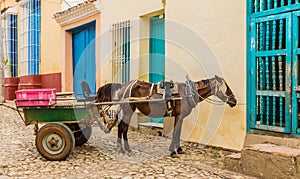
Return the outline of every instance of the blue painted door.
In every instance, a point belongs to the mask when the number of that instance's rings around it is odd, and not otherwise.
[[[165,21],[164,17],[157,16],[150,18],[150,48],[149,50],[150,54],[149,75],[149,79],[151,83],[157,83],[165,79]],[[163,123],[163,118],[150,118],[151,122],[156,122]]]
[[[92,92],[93,93],[97,92],[96,91],[96,79],[95,69],[96,71],[95,62],[95,24],[94,23],[86,25],[79,27],[73,30],[72,40],[73,54],[73,90],[77,97],[82,98],[82,89],[80,85],[80,81],[86,81],[89,85]]]

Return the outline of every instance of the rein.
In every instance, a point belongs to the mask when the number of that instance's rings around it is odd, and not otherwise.
[[[233,96],[233,94],[229,96],[227,96],[226,102],[219,100],[215,100],[208,98],[210,97],[205,98],[198,94],[197,93],[198,97],[199,97],[203,100],[204,100],[209,103],[211,104],[218,105],[223,105],[227,103],[229,103],[234,104],[232,102],[228,101],[228,97],[229,98]]]

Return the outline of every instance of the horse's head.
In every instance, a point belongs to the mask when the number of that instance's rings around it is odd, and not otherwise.
[[[226,103],[231,107],[232,107],[236,106],[237,102],[237,101],[232,91],[225,80],[222,78],[216,75],[215,76],[215,90],[214,95],[216,96],[224,102]]]

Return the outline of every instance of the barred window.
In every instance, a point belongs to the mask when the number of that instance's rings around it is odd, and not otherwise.
[[[40,21],[41,11],[40,0],[31,0],[27,1],[21,5],[20,22],[20,51],[21,71],[21,75],[39,74],[40,72]]]
[[[112,72],[113,82],[123,83],[129,81],[130,79],[130,21],[125,21],[123,22],[117,23],[112,25],[112,37],[113,45],[112,50],[113,48]]]
[[[18,77],[18,42],[17,15],[13,14],[7,14],[9,15],[5,15],[2,17],[3,37],[3,53],[5,68],[5,77]]]

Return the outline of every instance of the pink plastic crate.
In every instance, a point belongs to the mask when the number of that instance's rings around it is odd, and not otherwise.
[[[25,90],[20,90],[16,91],[17,106],[50,106],[56,104],[56,89],[23,89]]]

